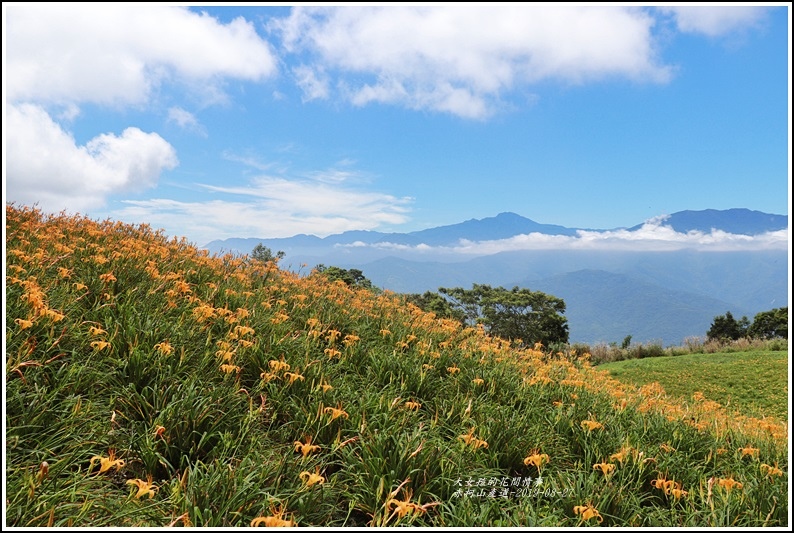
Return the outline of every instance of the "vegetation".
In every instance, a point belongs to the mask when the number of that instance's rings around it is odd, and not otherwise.
[[[357,269],[345,269],[334,266],[327,266],[320,264],[315,267],[315,273],[325,276],[329,281],[341,281],[348,286],[351,287],[371,290],[375,289],[370,280],[366,278],[361,270]]]
[[[406,301],[418,307],[424,311],[435,314],[437,317],[453,319],[465,325],[466,318],[462,309],[453,306],[449,299],[436,292],[431,291],[427,291],[422,294],[411,294],[405,295]]]
[[[285,252],[279,251],[274,255],[271,249],[259,242],[253,249],[251,255],[251,259],[264,263],[271,262],[276,262],[280,260],[285,256]]]
[[[660,342],[634,343],[624,344],[619,348],[616,343],[607,344],[601,343],[593,345],[582,343],[573,344],[572,348],[579,353],[591,353],[590,363],[594,365],[611,362],[653,357],[676,356],[688,354],[702,354],[731,353],[751,351],[778,351],[787,352],[789,342],[784,338],[762,339],[751,339],[744,337],[734,340],[708,340],[704,337],[688,337],[681,346],[663,347]]]
[[[458,319],[465,325],[471,326],[482,324],[491,335],[505,339],[532,344],[539,343],[546,345],[568,343],[568,329],[567,320],[564,316],[565,304],[562,299],[537,291],[515,287],[510,290],[500,287],[492,287],[488,285],[474,284],[471,290],[460,288],[439,288],[439,294],[427,291],[424,295],[412,295],[407,299],[426,311],[435,313],[439,316]]]
[[[745,315],[737,321],[729,311],[724,315],[720,315],[715,317],[707,334],[707,338],[711,340],[736,340],[744,337],[765,339],[776,338],[787,338],[788,332],[788,324],[787,307],[783,307],[756,314],[752,324]]]
[[[642,385],[657,382],[670,394],[683,399],[690,398],[699,391],[704,398],[716,401],[747,416],[773,416],[782,421],[787,420],[788,406],[788,354],[784,351],[749,351],[745,352],[711,354],[707,356],[696,354],[616,362],[602,365],[598,368],[609,371],[610,375],[623,382]]]
[[[6,518],[8,526],[139,527],[171,526],[504,526],[788,526],[788,437],[785,423],[734,416],[716,403],[694,395],[686,401],[667,397],[659,385],[629,386],[590,366],[587,354],[520,345],[488,335],[482,324],[469,328],[424,312],[395,295],[364,290],[317,275],[301,277],[250,257],[213,257],[151,228],[63,215],[45,216],[33,209],[7,206],[6,333]]]
[[[748,330],[748,336],[752,338],[768,339],[777,338],[788,338],[788,311],[787,307],[782,307],[756,314],[752,323]]]

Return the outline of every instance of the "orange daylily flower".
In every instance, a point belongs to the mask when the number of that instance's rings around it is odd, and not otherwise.
[[[225,373],[229,374],[234,373],[238,373],[241,371],[241,367],[237,366],[238,365],[227,364],[224,364],[220,365],[220,370]]]
[[[269,366],[272,371],[277,372],[281,370],[290,370],[290,365],[284,361],[283,356],[280,361],[274,360],[269,360]]]
[[[101,351],[111,346],[109,342],[103,341],[94,341],[90,343],[90,345],[93,349],[97,351]]]
[[[50,309],[47,309],[42,312],[42,315],[46,316],[54,322],[59,322],[65,318],[65,315],[54,310]]]
[[[279,377],[276,374],[268,372],[262,372],[261,374],[260,372],[260,378],[264,381],[262,382],[267,383]]]
[[[261,524],[267,527],[293,527],[297,525],[295,522],[289,519],[283,519],[284,511],[282,507],[277,508],[271,507],[270,511],[272,516],[260,517],[255,518],[250,522],[250,527],[256,527]]]
[[[680,488],[674,488],[670,489],[670,494],[672,494],[676,500],[680,499],[681,497],[686,496],[688,495],[688,491],[684,490]]]
[[[140,479],[132,479],[127,481],[127,485],[135,485],[138,487],[138,491],[135,496],[136,500],[148,494],[150,498],[153,498],[158,487],[153,486],[152,479],[152,475],[147,476],[147,482]]]
[[[765,473],[769,476],[782,476],[783,473],[782,470],[775,465],[774,467],[767,464],[760,464],[760,470]]]
[[[327,407],[323,409],[323,414],[331,414],[331,419],[332,421],[339,417],[350,418],[347,412],[341,409],[341,404],[339,408]]]
[[[723,478],[717,479],[717,484],[726,489],[729,493],[733,488],[742,489],[744,484],[735,480],[732,477],[727,479]]]
[[[305,443],[298,441],[294,441],[294,447],[296,452],[300,451],[304,457],[311,453],[312,453],[321,449],[320,446],[311,444],[312,442],[312,437],[308,436]]]
[[[615,469],[615,465],[610,463],[605,463],[597,463],[593,465],[593,470],[601,470],[604,475],[608,475],[612,473]]]
[[[599,523],[603,522],[603,519],[600,514],[591,504],[588,504],[584,506],[575,506],[573,509],[575,515],[581,515],[582,520],[585,521],[589,520],[592,518],[596,518]]]
[[[550,459],[548,455],[539,453],[534,449],[533,452],[527,457],[523,461],[525,465],[534,465],[539,471],[544,463],[549,463]]]
[[[163,355],[168,355],[173,353],[174,349],[167,340],[154,345],[154,349],[159,351]]]
[[[329,356],[329,359],[333,359],[335,357],[341,357],[341,353],[340,351],[333,348],[326,348],[325,350],[324,348],[324,353]]]
[[[475,428],[471,428],[468,434],[460,435],[458,438],[463,441],[467,445],[472,445],[475,450],[481,448],[488,448],[488,444],[487,441],[474,437]]]
[[[298,373],[286,372],[285,372],[284,376],[285,376],[289,379],[289,383],[291,384],[295,382],[297,380],[303,381],[305,380],[304,376]]]
[[[20,329],[23,330],[29,328],[33,326],[33,321],[19,318],[17,318],[16,320],[15,318],[15,323],[20,326]]]
[[[758,457],[759,451],[761,451],[757,448],[751,447],[746,447],[742,448],[739,448],[738,451],[741,455],[743,457],[747,456],[754,457]]]
[[[234,327],[234,334],[241,336],[245,335],[254,334],[255,330],[252,328],[245,326],[238,326],[240,325]],[[238,309],[238,311],[238,316],[240,313]],[[242,311],[246,311],[248,310],[244,310]]]
[[[89,472],[96,461],[100,461],[100,468],[98,473],[103,473],[114,467],[118,470],[126,465],[125,461],[120,459],[115,459],[115,450],[111,449],[110,448],[108,457],[103,457],[98,455],[91,457],[89,465]]]
[[[418,503],[411,502],[412,491],[408,491],[405,495],[405,499],[403,500],[392,498],[387,501],[387,509],[390,510],[394,509],[391,516],[397,515],[398,519],[402,518],[409,514],[413,515],[417,515],[425,513],[427,509],[438,504],[439,503],[430,503],[422,505]],[[396,491],[391,494],[396,494]]]
[[[315,472],[317,473],[313,473],[306,471],[301,472],[299,476],[306,484],[309,488],[310,487],[316,484],[324,484],[326,480],[319,472],[319,466],[317,466]]]
[[[592,431],[596,429],[602,429],[604,426],[600,423],[596,421],[592,420],[584,420],[580,423],[583,429],[587,429],[588,431]]]

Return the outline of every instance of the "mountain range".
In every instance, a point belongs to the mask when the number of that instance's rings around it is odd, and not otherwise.
[[[788,217],[745,209],[681,211],[626,228],[586,229],[539,223],[511,212],[408,233],[387,233],[372,231],[351,231],[322,238],[302,234],[287,238],[234,238],[210,242],[204,247],[212,253],[247,254],[260,242],[274,251],[286,252],[280,266],[304,272],[318,264],[360,269],[377,287],[398,292],[422,292],[443,287],[470,287],[472,283],[525,287],[561,297],[565,302],[571,342],[618,342],[630,334],[635,342],[659,342],[666,345],[681,344],[686,337],[704,336],[714,317],[729,311],[736,317],[747,316],[752,320],[754,313],[788,305]],[[746,246],[770,235],[777,235],[776,246]],[[713,246],[718,238],[727,246]]]

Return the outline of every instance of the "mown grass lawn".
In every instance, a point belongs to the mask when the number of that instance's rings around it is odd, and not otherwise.
[[[668,394],[688,399],[697,391],[702,392],[705,398],[718,402],[730,409],[738,410],[743,415],[757,417],[765,416],[788,420],[788,354],[784,351],[753,351],[747,352],[704,354],[696,354],[628,360],[599,365],[599,369],[608,370],[613,377],[625,383],[641,385],[658,382]]]

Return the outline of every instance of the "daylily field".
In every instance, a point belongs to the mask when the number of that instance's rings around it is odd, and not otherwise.
[[[356,290],[316,273],[299,275],[242,256],[217,258],[151,228],[63,215],[49,216],[29,208],[7,205],[5,511],[9,526],[516,526],[788,526],[788,432],[785,422],[736,416],[698,392],[685,401],[671,399],[656,383],[638,388],[617,381],[590,366],[587,353],[550,352],[543,347],[513,344],[420,311],[395,294]]]

